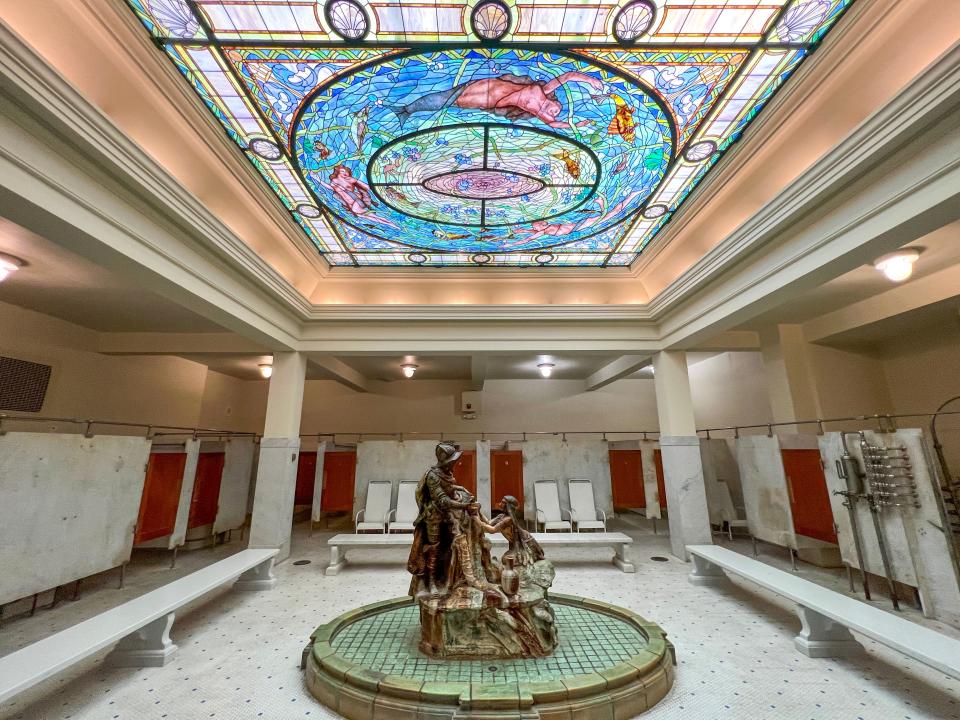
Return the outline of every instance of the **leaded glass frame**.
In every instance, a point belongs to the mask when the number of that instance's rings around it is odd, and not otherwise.
[[[364,28],[359,39],[347,39],[331,26],[330,3],[305,0],[127,0],[139,19],[330,264],[359,267],[623,267],[632,263],[848,7],[853,0],[588,0],[502,0],[510,19],[504,37],[494,42],[476,37],[472,20],[483,1],[336,0],[362,12]],[[639,2],[651,7],[651,26],[625,44],[615,36],[615,22]]]

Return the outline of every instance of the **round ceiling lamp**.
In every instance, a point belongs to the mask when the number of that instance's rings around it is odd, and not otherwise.
[[[550,378],[552,374],[555,367],[555,363],[544,362],[537,365],[538,369],[542,378]]]
[[[873,262],[874,267],[881,272],[890,280],[894,282],[902,282],[908,279],[912,274],[914,265],[921,253],[921,248],[907,248],[883,256]]]
[[[18,270],[24,265],[24,262],[18,258],[4,253],[0,253],[0,283]]]
[[[273,371],[273,367],[271,363],[262,363],[258,364],[258,368],[261,375],[264,379],[268,379],[272,377]]]
[[[405,378],[410,379],[414,377],[415,373],[418,368],[418,365],[411,363],[405,363],[401,365],[402,372]]]

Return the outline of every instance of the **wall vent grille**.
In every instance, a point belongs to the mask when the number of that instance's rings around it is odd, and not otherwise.
[[[24,412],[39,412],[43,405],[51,374],[51,366],[8,357],[0,356],[0,410]]]

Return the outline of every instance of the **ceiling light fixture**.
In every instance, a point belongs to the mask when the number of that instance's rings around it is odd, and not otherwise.
[[[914,264],[919,257],[921,250],[916,248],[908,248],[885,255],[873,262],[874,267],[881,272],[890,280],[894,282],[902,282],[908,279],[912,274]]]
[[[272,364],[268,363],[262,363],[258,365],[261,376],[265,379],[270,379],[273,373],[273,369]]]
[[[551,377],[555,364],[551,363],[541,363],[536,367],[538,367],[540,374],[543,378],[547,378]]]
[[[23,261],[13,256],[4,253],[0,253],[0,283],[24,265]]]
[[[418,368],[418,365],[410,363],[405,363],[401,365],[402,372],[405,378],[410,379],[414,377],[415,373]]]

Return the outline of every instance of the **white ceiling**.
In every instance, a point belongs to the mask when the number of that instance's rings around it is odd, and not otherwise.
[[[893,285],[885,276],[870,265],[864,265],[804,293],[793,300],[754,318],[742,325],[740,329],[758,330],[776,323],[788,324],[805,322],[837,309],[891,289]],[[907,246],[925,248],[914,267],[913,279],[920,278],[960,262],[960,221],[940,228],[913,242]]]
[[[118,275],[74,254],[54,243],[0,217],[0,251],[24,260],[26,265],[0,284],[0,302],[5,302],[46,314],[101,332],[222,332],[224,328],[169,300],[144,289]]]

